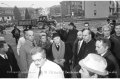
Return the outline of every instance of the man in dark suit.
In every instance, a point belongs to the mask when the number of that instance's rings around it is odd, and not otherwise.
[[[73,52],[72,54],[72,49],[69,43],[64,43],[61,39],[58,33],[54,33],[53,36],[53,43],[47,51],[46,54],[48,56],[46,56],[48,59],[53,61],[59,65],[60,65],[64,72],[66,78],[70,78],[70,68],[72,56]]]
[[[108,77],[111,78],[120,78],[120,71],[118,63],[116,59],[109,49],[110,49],[111,45],[110,41],[108,39],[102,38],[98,38],[96,42],[96,50],[98,54],[99,54],[107,60],[107,65],[108,63],[107,69],[109,72],[109,73]]]
[[[82,33],[83,35],[83,42],[81,47],[79,51],[79,54],[77,55],[78,59],[77,57],[77,63],[75,67],[73,67],[74,69],[73,70],[78,74],[76,74],[79,79],[80,77],[79,72],[80,66],[78,64],[79,61],[84,58],[90,53],[95,53],[95,41],[93,40],[91,31],[88,29],[84,29]],[[75,53],[74,52],[74,54],[75,54]]]
[[[83,36],[82,31],[78,31],[77,36],[77,38],[74,43],[73,48],[73,67],[77,65],[78,65],[79,59],[80,61],[82,57],[82,53],[81,55],[80,51],[83,44]]]
[[[0,75],[1,73],[0,78],[17,78],[18,76],[19,70],[19,66],[18,68],[17,62],[14,55],[12,50],[10,46],[4,41],[0,41]]]

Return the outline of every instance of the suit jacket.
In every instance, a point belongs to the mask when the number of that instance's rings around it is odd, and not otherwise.
[[[9,48],[7,52],[6,51],[7,59],[4,59],[1,55],[0,58],[0,78],[17,78],[18,76],[19,71],[20,71],[19,67],[17,63],[17,61],[14,55],[14,53],[10,45],[9,46],[8,44]]]
[[[120,73],[120,69],[117,61],[113,54],[109,51],[107,53],[102,56],[107,60],[107,65],[108,63],[107,69],[109,72],[109,78],[119,78]]]
[[[81,47],[78,54],[78,44],[79,40],[77,39],[76,39],[73,46],[73,66],[77,65],[80,59],[81,60],[83,56],[83,53],[80,52],[82,51],[81,48],[82,50],[84,46],[82,45],[86,45],[85,44],[84,40],[81,45]]]
[[[82,45],[80,53],[82,53],[82,59],[86,57],[89,53],[96,53],[95,48],[95,41],[93,39],[87,43],[84,42],[84,45]]]
[[[20,57],[20,70],[23,72],[27,72],[31,63],[32,63],[32,60],[30,52],[33,47],[34,49],[33,43],[27,40],[26,41],[22,47],[21,45],[19,57]]]
[[[9,48],[7,52],[6,53],[8,57],[8,60],[10,64],[12,67],[12,74],[14,78],[17,78],[18,76],[18,72],[19,74],[20,69],[18,65],[17,61],[14,54],[12,47],[9,45]]]
[[[119,54],[120,50],[120,41],[116,38],[112,36],[110,36],[110,39],[109,39],[111,43],[111,47],[110,50],[112,54],[117,58],[115,59],[119,59],[120,61],[120,52]]]

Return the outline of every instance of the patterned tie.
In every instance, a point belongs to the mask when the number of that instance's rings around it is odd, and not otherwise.
[[[38,79],[41,73],[41,67],[39,67],[39,68]]]

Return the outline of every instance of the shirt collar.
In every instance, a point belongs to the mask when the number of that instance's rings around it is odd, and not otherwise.
[[[5,55],[8,56],[6,54],[2,55],[4,54],[0,54],[1,57],[5,59]]]

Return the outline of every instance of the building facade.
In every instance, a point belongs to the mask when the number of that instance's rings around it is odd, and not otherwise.
[[[74,16],[83,16],[82,3],[82,1],[62,1],[61,3],[60,1],[61,7],[61,13],[63,17],[67,16],[71,16],[69,17]]]
[[[84,17],[87,18],[106,18],[115,13],[116,9],[115,6],[115,2],[113,1],[83,1],[83,7],[84,5],[83,9],[85,12]]]

